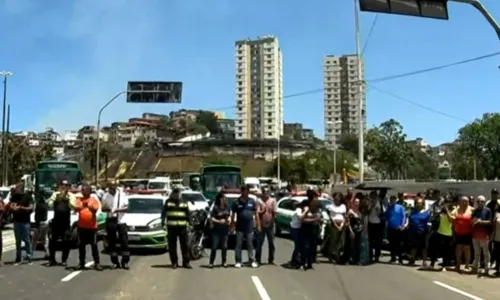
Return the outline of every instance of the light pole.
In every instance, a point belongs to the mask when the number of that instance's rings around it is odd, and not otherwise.
[[[362,70],[363,70],[361,49],[360,26],[358,0],[354,0],[355,30],[356,46],[356,50],[358,70],[357,82],[358,88],[358,94],[359,98],[358,103],[358,119],[359,117],[358,124],[358,165],[359,165],[358,169],[359,183],[363,183],[364,181],[364,118],[364,114],[363,103],[364,105],[363,88],[364,84]]]
[[[95,157],[96,165],[96,177],[95,182],[97,185],[100,171],[100,123],[101,115],[104,109],[110,105],[113,102],[120,96],[123,94],[127,93],[127,91],[122,91],[117,94],[106,103],[99,111],[97,119],[97,124],[96,133],[97,131],[96,138],[97,138],[96,145],[96,159]]]
[[[338,183],[337,182],[337,139],[335,139],[335,143],[333,146],[333,155],[334,173],[334,184]],[[329,127],[333,127],[333,131],[334,130],[336,129],[336,125],[342,124],[342,120],[338,120],[333,122],[332,121],[328,121],[327,124]]]
[[[281,190],[281,156],[280,158],[281,147],[280,142],[281,144],[281,137],[283,125],[282,115],[281,111],[282,107],[282,98],[278,100],[278,117],[279,121],[278,123],[279,127],[278,127],[277,148],[278,155],[277,160],[277,172],[278,186],[278,190]]]
[[[3,93],[3,106],[2,129],[2,136],[1,140],[2,144],[1,152],[2,168],[2,183],[5,187],[7,184],[7,178],[5,178],[5,173],[7,172],[6,167],[6,162],[7,152],[8,150],[6,146],[6,140],[5,136],[6,134],[5,130],[6,124],[6,118],[7,96],[7,79],[8,77],[13,75],[13,73],[9,71],[0,71],[0,76],[4,76],[3,85],[4,90]]]

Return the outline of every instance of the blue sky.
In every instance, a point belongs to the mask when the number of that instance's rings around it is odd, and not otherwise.
[[[279,37],[284,59],[284,94],[288,95],[322,88],[322,62],[324,54],[353,54],[355,47],[353,13],[353,2],[349,0],[278,1],[260,0],[141,0],[0,0],[0,18],[2,25],[0,32],[0,69],[13,71],[15,75],[9,78],[8,97],[12,112],[11,130],[43,129],[50,126],[58,130],[75,128],[95,123],[99,107],[115,94],[125,89],[127,80],[167,80],[184,82],[183,105],[148,105],[126,104],[122,97],[103,113],[104,123],[136,116],[145,111],[163,113],[181,108],[217,109],[234,106],[235,88],[234,42],[239,39],[269,34]],[[466,5],[450,3],[450,21],[444,21],[380,14],[365,54],[366,78],[371,79],[444,64],[499,51],[500,43],[494,31],[476,10]],[[468,120],[480,117],[482,113],[498,111],[497,97],[500,84],[500,56],[470,64],[434,72],[375,84],[379,88],[420,104]],[[454,139],[463,122],[448,118],[370,89],[367,96],[368,125],[376,124],[393,117],[402,123],[409,137],[421,137],[434,144]],[[301,122],[323,136],[323,93],[284,99],[285,121]],[[367,36],[375,14],[361,13],[363,42]],[[500,0],[483,0],[493,15],[500,18]],[[234,109],[225,109],[226,114],[231,117]]]

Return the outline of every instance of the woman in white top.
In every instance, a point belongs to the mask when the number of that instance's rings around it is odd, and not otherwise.
[[[493,242],[493,253],[492,257],[495,262],[495,276],[500,277],[500,205],[497,205],[493,223],[494,229],[492,238]]]
[[[291,259],[290,264],[292,267],[299,268],[300,266],[300,250],[301,248],[300,231],[302,223],[302,219],[306,216],[309,211],[309,207],[303,207],[299,204],[292,215],[292,220],[290,224],[291,228],[291,236],[294,243],[294,248]]]
[[[342,194],[338,193],[339,194],[334,195],[334,203],[328,207],[331,223],[328,227],[327,251],[326,256],[329,258],[330,262],[338,262],[340,258],[342,250],[344,246],[345,236],[345,229],[347,208],[345,204],[343,204]]]

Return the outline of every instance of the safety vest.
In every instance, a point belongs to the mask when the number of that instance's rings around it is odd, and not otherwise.
[[[187,203],[181,202],[178,205],[176,202],[167,200],[165,207],[166,223],[167,227],[185,227],[189,225],[189,208]]]

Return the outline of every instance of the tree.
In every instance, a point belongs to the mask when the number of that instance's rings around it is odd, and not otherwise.
[[[435,180],[438,176],[437,161],[433,160],[431,156],[427,153],[423,151],[418,147],[410,146],[410,158],[409,163],[405,171],[405,177],[414,179],[422,181]]]
[[[357,136],[353,134],[344,134],[340,136],[339,144],[339,148],[351,153],[357,155],[359,150],[358,136]]]
[[[208,111],[200,111],[196,117],[196,119],[195,123],[201,127],[203,127],[209,132],[212,134],[219,134],[222,132],[218,122],[217,116],[212,112]]]
[[[96,164],[97,144],[95,140],[92,140],[84,145],[84,160],[88,163],[93,175],[96,171]],[[99,158],[100,162],[100,169],[107,168],[109,156],[109,152],[107,144],[101,142],[99,146],[99,150],[100,154]]]
[[[391,119],[382,123],[377,127],[368,130],[365,138],[366,142],[365,147],[368,160],[372,167],[377,171],[385,178],[397,178],[404,173],[404,172],[411,163],[412,158],[410,146],[406,142],[406,135],[401,124],[393,119]]]
[[[24,138],[20,138],[13,136],[9,136],[7,145],[8,153],[8,174],[9,182],[16,182],[25,174],[34,171],[37,161],[34,156],[32,151],[31,151],[27,142]]]
[[[145,137],[144,136],[140,136],[135,140],[134,145],[134,147],[137,148],[141,148],[145,145],[146,141]]]
[[[51,143],[45,143],[40,150],[40,156],[41,160],[49,160],[54,159],[55,153],[53,146]]]
[[[160,126],[165,129],[171,129],[173,125],[173,122],[171,118],[167,116],[162,116],[160,120],[161,120],[161,124]]]
[[[456,141],[456,146],[455,150],[457,157],[468,158],[469,161],[474,160],[476,161],[476,165],[480,167],[484,173],[485,178],[490,179],[494,179],[500,177],[500,160],[497,158],[500,157],[500,113],[485,113],[481,119],[477,119],[461,128]]]

